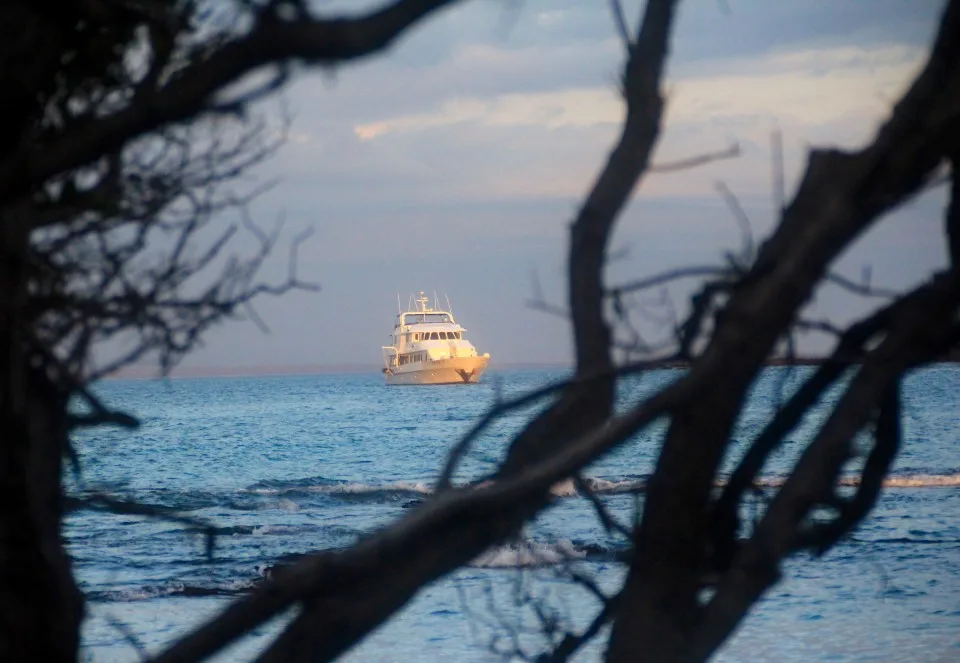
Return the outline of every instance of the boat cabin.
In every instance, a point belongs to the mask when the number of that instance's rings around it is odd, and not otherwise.
[[[401,312],[396,316],[394,329],[391,335],[392,345],[383,347],[389,356],[388,366],[402,366],[407,364],[461,357],[477,357],[476,348],[465,338],[466,330],[456,322],[451,312],[429,308],[427,298],[422,291],[416,301],[417,307],[414,311]]]

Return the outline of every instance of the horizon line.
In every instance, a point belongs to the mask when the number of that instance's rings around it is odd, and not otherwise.
[[[343,363],[339,364],[290,364],[247,366],[186,366],[176,367],[166,376],[159,374],[157,365],[135,365],[126,367],[101,378],[105,380],[116,379],[152,379],[164,377],[171,378],[214,377],[257,377],[349,373],[380,373],[383,367],[372,363]],[[556,362],[504,362],[490,369],[555,368],[553,369],[573,368],[573,362],[554,361]]]

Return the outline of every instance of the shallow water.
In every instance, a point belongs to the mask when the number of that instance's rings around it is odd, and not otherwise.
[[[218,527],[213,559],[206,558],[204,540],[180,524],[92,512],[72,514],[66,531],[80,581],[91,602],[84,633],[85,656],[92,661],[133,661],[139,658],[133,640],[153,653],[216,612],[258,579],[264,568],[285,554],[342,546],[398,516],[428,493],[450,446],[495,399],[520,393],[561,377],[558,372],[522,371],[489,374],[480,385],[387,388],[379,375],[333,375],[104,382],[98,389],[105,399],[142,417],[139,431],[95,431],[78,439],[84,486],[179,510]],[[911,376],[905,390],[905,444],[876,511],[853,536],[818,561],[799,556],[788,563],[784,579],[757,607],[716,659],[727,662],[776,659],[780,661],[960,661],[960,367],[930,368]],[[533,625],[533,615],[513,608],[517,592],[537,595],[567,624],[584,626],[596,608],[587,594],[556,579],[553,569],[528,565],[568,557],[610,589],[622,578],[623,568],[588,545],[615,546],[596,522],[589,504],[561,484],[559,504],[527,529],[524,544],[491,551],[454,575],[426,589],[394,619],[344,658],[351,661],[488,661],[510,626]],[[624,491],[641,486],[653,465],[663,427],[653,427],[587,472],[613,513],[628,522],[635,498]],[[491,471],[509,439],[532,411],[508,415],[494,424],[464,462],[458,480],[473,480]],[[770,417],[785,369],[769,369],[756,386],[734,436],[737,450]],[[830,394],[764,470],[768,483],[777,484],[835,396]],[[247,660],[279,629],[281,622],[267,625],[218,660]],[[631,381],[620,392],[625,405],[679,375],[664,371]],[[541,650],[545,644],[532,634],[520,640],[529,653]],[[602,651],[596,643],[576,660],[597,661]],[[788,391],[803,375],[800,369],[785,382]]]

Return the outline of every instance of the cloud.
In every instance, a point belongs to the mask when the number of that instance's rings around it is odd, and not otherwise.
[[[534,127],[552,129],[571,126],[578,127],[612,123],[622,118],[622,106],[613,90],[604,88],[578,88],[528,94],[505,94],[486,100],[477,98],[453,99],[443,103],[436,112],[403,116],[355,126],[353,131],[362,139],[369,140],[391,133],[431,129],[435,127],[469,123],[478,123],[494,127]]]
[[[920,47],[895,44],[871,47],[844,47],[778,53],[762,60],[731,60],[708,75],[688,75],[669,82],[665,133],[656,158],[668,161],[722,148],[737,140],[746,148],[742,159],[678,175],[652,177],[644,189],[645,195],[674,196],[681,194],[712,195],[712,179],[718,175],[731,180],[743,194],[759,194],[769,187],[767,144],[774,127],[785,132],[790,169],[797,172],[803,160],[803,144],[830,142],[852,148],[867,140],[923,62],[924,52]],[[582,192],[616,134],[624,113],[624,104],[612,85],[598,85],[523,93],[510,93],[486,97],[451,97],[424,112],[396,115],[353,125],[354,134],[370,153],[388,157],[401,153],[446,173],[443,194],[480,195],[480,188],[494,196],[571,196]]]
[[[925,52],[919,48],[897,44],[869,49],[852,47],[781,53],[761,61],[728,61],[723,71],[707,76],[688,76],[669,82],[667,124],[723,123],[755,123],[758,118],[798,126],[820,127],[837,120],[876,118],[889,108],[889,103],[918,70]],[[590,126],[619,122],[623,116],[623,102],[613,86],[591,86],[535,92],[502,94],[489,97],[454,97],[443,101],[435,110],[423,113],[395,116],[353,126],[358,137],[369,140],[389,134],[473,122],[491,126],[533,126],[551,129],[568,126]],[[498,56],[509,61],[510,56],[501,52]]]

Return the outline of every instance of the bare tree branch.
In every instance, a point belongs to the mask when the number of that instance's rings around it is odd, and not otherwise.
[[[730,571],[724,575],[707,607],[697,636],[696,655],[702,656],[719,645],[757,597],[779,577],[778,563],[802,540],[802,524],[812,508],[830,497],[842,465],[849,457],[850,442],[885,395],[889,395],[903,372],[917,363],[937,356],[956,339],[955,321],[960,300],[960,278],[954,273],[937,277],[895,315],[887,336],[866,358],[856,376],[813,442],[805,450],[790,476],[774,498],[750,540],[741,548]],[[888,466],[896,447],[897,432],[883,431],[884,440],[871,464]],[[864,491],[864,501],[872,501],[879,488],[872,477]],[[888,397],[884,421],[890,416]],[[853,512],[866,506],[862,503],[853,507]],[[845,519],[842,526],[849,527],[853,521]]]
[[[884,298],[888,299],[897,297],[900,293],[889,289],[872,287],[867,283],[857,283],[839,274],[830,272],[825,277],[826,282],[833,284],[854,294],[870,297]]]
[[[752,261],[754,252],[752,227],[748,216],[740,204],[739,200],[727,186],[724,182],[718,181],[715,185],[727,205],[738,225],[741,235],[742,248],[739,261],[745,269]]]
[[[734,143],[729,147],[720,151],[708,153],[676,161],[654,164],[649,167],[647,172],[652,173],[669,173],[692,169],[704,165],[718,161],[739,157],[741,154],[739,143]]]
[[[839,539],[851,531],[872,509],[878,498],[885,478],[899,450],[902,438],[901,425],[900,385],[895,383],[884,397],[880,404],[874,433],[875,443],[866,461],[856,493],[849,501],[837,499],[836,504],[839,508],[839,515],[834,521],[814,524],[798,538],[797,547],[813,547],[818,554],[822,554],[834,546]]]
[[[733,276],[729,268],[706,266],[695,266],[678,268],[660,273],[649,277],[611,288],[609,293],[624,293],[640,291],[652,288],[682,279],[703,277],[720,278],[727,276]]]
[[[88,510],[101,511],[116,514],[139,516],[181,524],[204,535],[206,554],[208,558],[212,559],[215,547],[216,527],[201,519],[184,515],[173,509],[157,505],[150,505],[118,498],[98,492],[88,492],[81,496],[73,496],[65,498],[66,508],[71,511]]]
[[[723,373],[723,388],[674,412],[647,494],[619,619],[614,625],[609,653],[610,663],[619,663],[643,657],[670,662],[690,655],[690,634],[681,626],[700,611],[700,580],[710,541],[710,490],[729,441],[733,425],[755,375],[834,260],[852,240],[869,227],[880,214],[922,190],[942,160],[944,147],[951,144],[960,127],[960,111],[954,94],[960,83],[960,2],[950,2],[926,66],[870,145],[855,153],[820,150],[812,151],[805,175],[776,232],[762,247],[750,271],[736,286],[718,319],[713,335],[688,375],[702,375],[715,369]],[[701,658],[714,649],[734,624],[716,611],[716,620],[696,652]],[[757,593],[739,594],[743,604],[724,613],[740,616]]]
[[[593,507],[598,518],[608,533],[619,533],[628,539],[632,536],[632,531],[617,521],[593,490],[584,480],[582,476],[578,474],[574,479],[575,486],[580,494],[588,499]]]
[[[587,628],[580,635],[568,634],[554,650],[543,654],[536,659],[536,663],[565,663],[582,647],[596,637],[600,631],[614,616],[620,600],[619,595],[606,600],[604,606]]]
[[[623,8],[620,0],[609,0],[609,4],[616,28],[624,46],[625,52],[629,53],[633,43],[633,39],[631,35],[631,31],[628,27]]]
[[[53,176],[88,164],[103,154],[120,149],[130,140],[168,124],[189,119],[209,106],[215,93],[244,75],[266,64],[297,59],[313,64],[332,64],[367,56],[384,50],[409,28],[438,10],[453,4],[454,0],[397,0],[382,8],[357,18],[310,19],[302,15],[288,21],[273,16],[259,18],[252,29],[243,36],[222,46],[199,63],[194,64],[157,90],[143,93],[127,107],[112,114],[86,123],[82,131],[75,131],[40,149],[21,153],[0,163],[0,199],[5,200]]]
[[[613,368],[601,374],[586,375],[565,380],[561,380],[524,394],[511,400],[497,403],[487,411],[455,445],[449,453],[445,464],[436,485],[435,492],[439,493],[450,488],[452,479],[459,464],[467,454],[472,444],[488,426],[506,413],[532,405],[545,398],[567,389],[572,385],[587,386],[595,381],[608,379],[614,376],[625,376],[671,366],[677,361],[675,355],[635,362]]]

